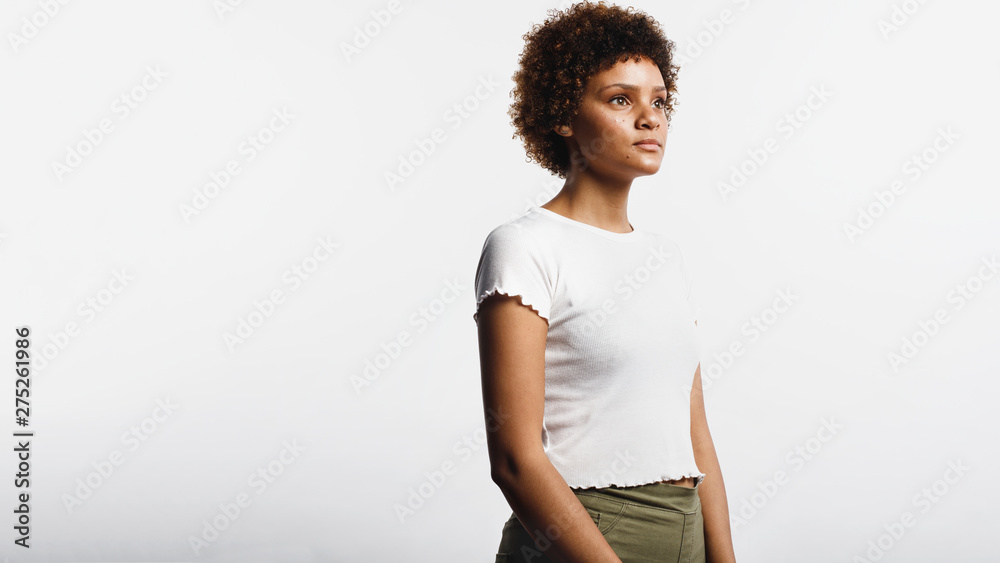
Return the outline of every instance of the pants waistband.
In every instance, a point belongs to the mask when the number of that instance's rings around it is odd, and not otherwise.
[[[692,513],[696,511],[699,505],[698,486],[690,487],[665,483],[652,483],[644,485],[629,487],[619,487],[613,486],[601,488],[581,489],[573,489],[575,494],[584,494],[604,497],[623,502],[627,502],[686,513]]]

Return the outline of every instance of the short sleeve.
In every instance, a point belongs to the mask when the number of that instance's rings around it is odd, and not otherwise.
[[[515,224],[507,223],[496,228],[487,237],[484,243],[475,276],[476,308],[473,318],[478,326],[478,310],[484,299],[492,295],[499,294],[519,297],[522,304],[528,306],[544,319],[549,320],[552,298],[547,273],[547,260],[538,243],[525,229]]]

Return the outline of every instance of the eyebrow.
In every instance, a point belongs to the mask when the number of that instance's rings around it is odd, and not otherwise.
[[[615,83],[606,86],[600,89],[599,92],[603,92],[605,90],[610,88],[617,87],[625,90],[634,91],[639,90],[639,87],[635,85],[623,83]],[[666,91],[666,86],[658,86],[653,89],[654,92]]]

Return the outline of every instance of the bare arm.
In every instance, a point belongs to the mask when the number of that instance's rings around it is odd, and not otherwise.
[[[545,554],[557,562],[621,562],[574,493],[546,456],[542,446],[541,433],[544,410],[544,354],[548,325],[546,320],[520,302],[518,297],[495,295],[483,300],[478,311],[478,330],[484,409],[487,419],[487,442],[493,480],[500,488],[516,516],[540,546],[547,547]]]
[[[728,503],[721,469],[709,429],[703,396],[699,363],[695,373],[691,394],[691,434],[696,464],[706,475],[703,481],[698,487],[702,508],[706,553],[706,563],[736,563],[731,534]]]

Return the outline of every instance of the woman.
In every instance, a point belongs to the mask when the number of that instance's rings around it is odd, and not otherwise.
[[[567,181],[559,193],[545,205],[533,207],[489,232],[476,272],[478,335],[492,477],[514,510],[504,526],[496,561],[682,561],[735,562],[724,484],[705,415],[691,283],[678,246],[665,236],[632,227],[626,216],[632,179],[658,172],[674,100],[677,67],[671,63],[674,44],[664,37],[656,21],[641,12],[585,2],[558,13],[526,35],[510,115],[530,158]]]

